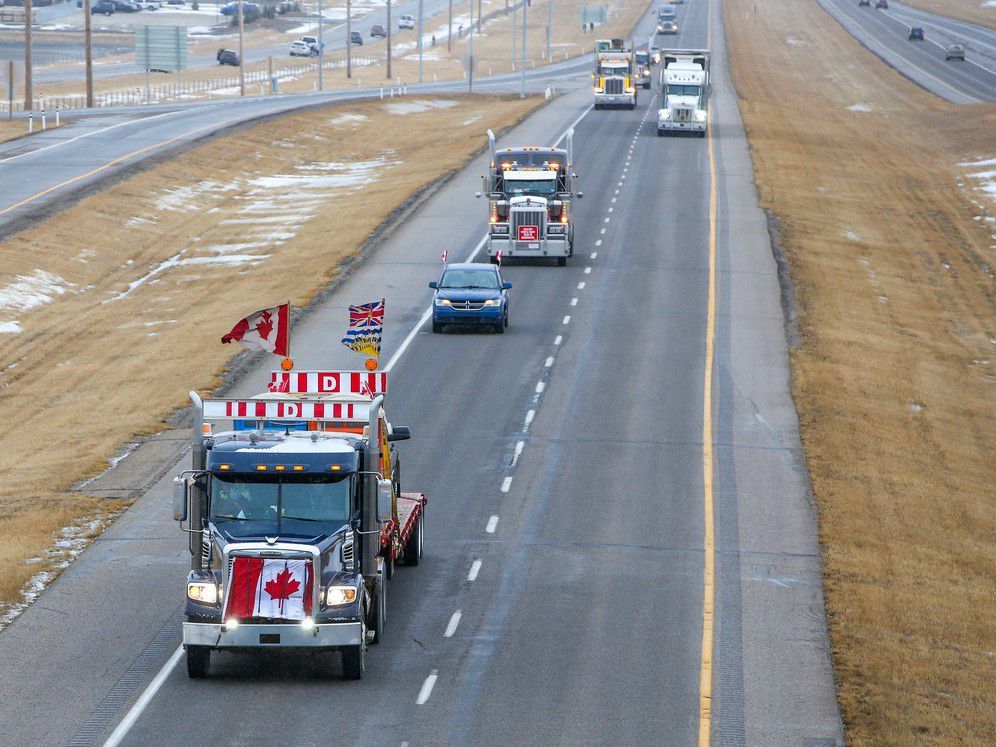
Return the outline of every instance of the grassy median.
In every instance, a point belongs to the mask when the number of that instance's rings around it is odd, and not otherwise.
[[[121,507],[66,491],[79,479],[103,470],[122,442],[163,429],[166,416],[186,404],[186,391],[211,389],[237,349],[219,344],[220,336],[246,312],[289,299],[300,307],[337,276],[340,266],[386,218],[418,190],[466,163],[485,143],[485,129],[504,130],[541,104],[542,98],[479,97],[417,97],[323,108],[276,118],[203,143],[176,158],[135,175],[0,243],[0,418],[5,423],[0,442],[0,609],[18,601],[29,578],[59,563],[61,555],[48,552],[64,529]],[[392,131],[389,150],[370,133]]]
[[[933,13],[974,23],[987,27],[991,29],[996,28],[996,4],[982,0],[904,0],[907,4]]]
[[[854,744],[991,743],[996,742],[994,560],[996,556],[996,429],[992,362],[995,340],[992,222],[987,204],[960,164],[994,157],[995,105],[954,106],[920,89],[861,47],[811,0],[773,4],[727,0],[724,14],[733,70],[752,153],[762,206],[776,215],[800,310],[801,343],[791,352],[792,383],[819,516],[833,657],[849,740]]]

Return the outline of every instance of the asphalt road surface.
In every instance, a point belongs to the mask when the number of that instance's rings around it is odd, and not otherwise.
[[[591,111],[588,84],[544,107],[502,140],[504,144],[551,143],[575,124],[575,161],[585,195],[577,211],[577,253],[566,268],[532,262],[503,268],[512,283],[511,325],[505,335],[459,331],[431,334],[424,322],[443,247],[453,260],[479,256],[487,211],[473,196],[485,163],[483,156],[441,187],[294,330],[296,367],[354,367],[356,358],[330,338],[350,304],[386,295],[391,418],[415,430],[402,452],[405,487],[428,493],[425,560],[418,568],[401,568],[390,585],[387,639],[371,650],[362,682],[339,680],[337,656],[252,658],[217,654],[208,680],[188,681],[177,650],[187,556],[186,539],[170,521],[170,480],[157,483],[0,636],[0,669],[11,684],[0,701],[5,744],[129,744],[692,744],[703,727],[717,744],[842,744],[822,602],[819,553],[788,377],[786,328],[765,216],[757,207],[749,155],[727,69],[717,4],[685,4],[681,46],[711,45],[714,53],[713,129],[709,139],[656,137],[653,94],[642,93],[637,111]],[[705,566],[715,557],[714,639],[703,657]],[[260,392],[270,361],[246,374],[234,394]],[[711,699],[701,711],[703,661],[712,664]],[[715,458],[710,488],[702,469],[708,454]]]
[[[824,9],[861,43],[907,77],[939,96],[954,103],[976,103],[996,100],[996,76],[993,53],[996,48],[996,32],[986,28],[954,20],[891,2],[889,10],[878,10],[873,7],[859,7],[857,0],[818,0]],[[945,50],[948,43],[964,43],[968,48],[966,60],[945,61]],[[908,31],[911,26],[922,26],[925,30],[925,42],[908,42]]]

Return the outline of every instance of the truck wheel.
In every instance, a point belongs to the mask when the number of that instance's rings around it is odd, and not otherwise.
[[[441,333],[443,330],[443,326],[441,323],[433,322],[432,325],[432,333]]]
[[[362,679],[365,668],[365,644],[362,643],[358,646],[353,646],[342,649],[341,653],[342,663],[342,674],[344,679],[357,680]]]
[[[567,264],[567,257],[558,257],[557,260],[557,266],[561,267],[565,267]]]
[[[201,679],[206,677],[209,669],[211,649],[204,646],[195,646],[191,645],[186,647],[186,661],[188,677],[192,679]]]
[[[423,534],[423,517],[420,517],[417,521],[415,528],[405,548],[402,558],[404,565],[409,566],[418,566],[422,554]]]

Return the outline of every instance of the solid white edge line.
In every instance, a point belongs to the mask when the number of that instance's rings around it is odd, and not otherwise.
[[[448,623],[444,633],[444,637],[450,638],[455,634],[462,616],[462,611],[458,608],[452,615]]]
[[[438,677],[438,670],[433,669],[424,682],[417,697],[416,704],[418,705],[422,705],[426,703],[431,695],[435,683]]]
[[[156,675],[104,743],[103,747],[117,747],[140,716],[180,660],[184,650],[181,644]]]
[[[476,580],[477,577],[482,566],[482,560],[476,558],[472,563],[467,576],[467,580],[472,582]]]

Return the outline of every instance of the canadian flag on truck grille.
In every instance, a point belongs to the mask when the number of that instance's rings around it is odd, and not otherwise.
[[[271,618],[293,620],[300,620],[311,614],[311,589],[313,581],[312,561],[235,557],[230,575],[230,591],[225,615],[225,619]]]

